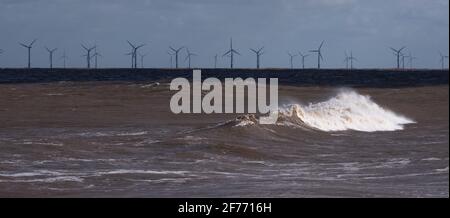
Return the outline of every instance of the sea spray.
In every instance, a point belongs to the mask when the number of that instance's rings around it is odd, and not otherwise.
[[[346,90],[339,93],[335,96],[326,101],[308,105],[292,104],[279,108],[279,116],[276,125],[306,127],[326,132],[351,130],[367,132],[384,131],[391,131],[402,130],[405,124],[410,124],[415,122],[410,119],[395,113],[378,105],[368,96],[361,95],[354,91],[350,91]],[[235,120],[237,126],[257,125],[252,116],[241,116]]]

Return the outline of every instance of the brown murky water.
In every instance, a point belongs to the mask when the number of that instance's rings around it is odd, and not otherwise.
[[[169,101],[172,94],[166,84],[146,84],[92,82],[78,83],[63,82],[48,84],[0,85],[0,197],[7,197],[449,197],[449,86],[392,89],[394,88],[361,88],[348,91],[350,98],[339,96],[343,91],[335,88],[281,86],[280,91],[280,103],[304,105],[304,110],[310,110],[311,116],[318,113],[323,117],[319,124],[301,125],[294,120],[276,125],[239,125],[235,115],[175,115],[170,112]],[[389,110],[402,119],[409,119],[415,123],[399,124],[394,117],[384,119],[384,110]],[[341,131],[325,131],[317,126],[330,125],[349,129]],[[336,113],[354,113],[342,119],[334,120]],[[402,128],[395,131],[380,131],[380,128]],[[366,98],[360,96],[370,96],[373,103],[361,102]],[[380,123],[376,130],[369,131],[375,123]],[[347,100],[357,101],[347,107]],[[363,125],[368,120],[373,123]]]

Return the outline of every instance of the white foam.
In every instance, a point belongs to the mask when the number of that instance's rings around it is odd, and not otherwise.
[[[367,132],[384,131],[390,131],[403,130],[405,124],[415,123],[412,120],[397,114],[376,104],[369,96],[360,95],[354,91],[342,91],[334,97],[326,101],[307,105],[293,104],[279,109],[279,117],[276,124],[291,127],[307,127],[327,132],[351,130]],[[242,116],[236,126],[244,126],[255,125],[252,119],[242,119]]]
[[[79,177],[73,176],[59,176],[57,177],[53,177],[40,179],[16,180],[0,180],[0,182],[5,182],[24,183],[46,183],[65,182],[83,182],[84,180],[84,179]]]
[[[29,172],[14,173],[10,174],[4,173],[0,173],[0,176],[5,177],[27,177],[44,176],[58,176],[62,175],[62,173],[54,171],[40,170],[37,171]]]
[[[189,173],[188,171],[164,171],[146,170],[134,170],[118,169],[120,170],[116,170],[103,172],[97,173],[100,175],[107,175],[126,174],[160,174],[164,175],[171,174],[178,174],[183,175]]]
[[[144,131],[140,132],[127,132],[116,134],[119,136],[139,136],[148,134],[148,132],[147,131]]]

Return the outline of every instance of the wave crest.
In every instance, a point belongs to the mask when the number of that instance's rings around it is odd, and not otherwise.
[[[367,132],[384,131],[391,131],[402,130],[405,124],[410,124],[415,122],[410,119],[395,113],[378,105],[368,96],[361,95],[354,91],[342,91],[334,97],[326,101],[313,104],[311,103],[306,106],[298,104],[288,105],[279,109],[279,116],[276,125],[296,127],[306,127],[328,132],[335,131],[343,131],[350,130]],[[239,117],[234,121],[236,126],[243,126],[258,125],[257,118],[253,115],[245,115]]]

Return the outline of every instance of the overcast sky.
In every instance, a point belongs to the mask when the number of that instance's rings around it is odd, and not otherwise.
[[[145,67],[167,67],[169,63],[168,46],[185,46],[198,55],[191,60],[194,67],[212,67],[214,63],[214,54],[224,54],[229,46],[229,40],[232,36],[235,48],[242,54],[236,58],[236,67],[255,67],[255,56],[248,49],[264,46],[266,53],[262,56],[261,67],[289,67],[288,51],[292,53],[314,49],[324,40],[324,67],[344,67],[344,51],[352,51],[359,60],[355,65],[359,67],[394,67],[395,60],[388,47],[396,47],[407,46],[407,52],[412,52],[417,58],[416,67],[439,67],[439,50],[448,55],[449,45],[449,0],[254,0],[4,0],[0,0],[0,48],[5,51],[0,56],[0,67],[22,67],[26,65],[26,49],[20,46],[19,42],[30,43],[34,38],[38,39],[32,51],[32,67],[48,67],[48,55],[45,46],[58,48],[54,65],[61,65],[60,56],[65,49],[69,57],[68,66],[85,67],[85,61],[80,43],[91,45],[97,44],[103,56],[100,60],[100,67],[130,67],[130,57],[123,55],[131,50],[126,40],[138,43],[145,43],[141,53],[149,53],[145,60]],[[307,58],[307,67],[315,66],[317,61],[312,56]],[[219,66],[229,66],[229,58],[219,58]],[[179,64],[186,66],[184,50]],[[300,59],[296,59],[295,66],[300,67]]]

